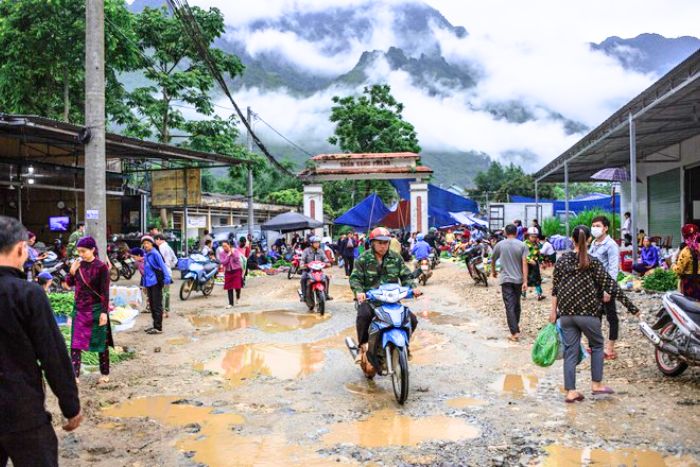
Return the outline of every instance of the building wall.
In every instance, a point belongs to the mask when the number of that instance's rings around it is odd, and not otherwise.
[[[681,183],[679,188],[682,201],[684,196],[683,185],[684,176],[683,168],[700,164],[700,134],[684,141],[679,145],[670,146],[651,158],[660,159],[666,156],[680,157],[680,162],[646,163],[638,163],[637,176],[641,183],[637,183],[637,197],[638,201],[637,218],[637,227],[649,233],[648,192],[648,177],[681,167]],[[621,204],[620,214],[631,210],[631,188],[629,183],[622,183]],[[683,220],[685,216],[685,212],[679,212],[679,232]]]

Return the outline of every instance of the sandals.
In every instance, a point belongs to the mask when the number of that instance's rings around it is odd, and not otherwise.
[[[606,351],[604,351],[604,360],[616,360],[618,357],[617,353],[614,351],[613,350],[610,354]]]
[[[565,403],[571,403],[580,402],[584,400],[585,398],[583,394],[578,393],[578,396],[572,399],[566,398],[565,399]]]
[[[149,335],[162,334],[163,331],[155,328],[150,328],[144,331]]]
[[[594,395],[608,395],[615,394],[615,391],[611,388],[606,386],[599,390],[593,390],[592,393]]]

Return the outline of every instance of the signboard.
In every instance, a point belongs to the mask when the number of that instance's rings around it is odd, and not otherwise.
[[[187,227],[190,228],[206,228],[207,226],[207,217],[205,216],[188,216],[187,223]]]
[[[164,207],[179,207],[187,205],[199,205],[201,202],[201,188],[200,169],[177,169],[152,172],[152,206],[157,208]],[[187,180],[185,180],[185,172],[187,175]]]
[[[89,220],[98,220],[99,218],[99,210],[86,210],[86,214],[85,218]]]

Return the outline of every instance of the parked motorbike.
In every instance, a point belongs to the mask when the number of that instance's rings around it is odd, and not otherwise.
[[[485,246],[480,242],[479,242],[465,250],[464,255],[464,260],[471,278],[474,280],[476,284],[482,283],[484,286],[488,287],[488,276],[485,271],[484,254],[484,250]]]
[[[65,259],[59,257],[57,253],[48,249],[45,253],[47,255],[41,261],[37,261],[34,265],[36,273],[35,275],[41,272],[47,272],[51,274],[52,278],[52,282],[50,288],[51,291],[57,291],[62,290],[62,284],[66,279],[68,272],[68,267]]]
[[[297,249],[294,253],[289,270],[287,275],[290,280],[295,274],[300,273],[299,267],[300,265],[302,254],[302,250]]]
[[[210,296],[214,288],[216,275],[218,271],[218,264],[206,257],[200,254],[193,254],[189,256],[190,261],[189,265],[183,275],[183,281],[179,291],[180,299],[184,301],[188,299],[193,291],[201,291],[204,296]]]
[[[307,264],[310,271],[308,280],[306,285],[305,302],[308,308],[312,313],[315,310],[319,312],[322,317],[325,313],[325,308],[327,297],[326,282],[327,278],[323,271],[327,264],[322,261],[313,261]],[[297,292],[303,297],[301,290]]]
[[[419,273],[418,276],[418,280],[424,287],[427,283],[427,280],[431,277],[433,273],[428,259],[421,259],[417,267]]]
[[[394,394],[398,404],[404,404],[408,396],[409,388],[409,378],[408,359],[409,343],[412,332],[409,309],[400,303],[402,299],[414,297],[412,289],[395,284],[385,284],[376,289],[368,291],[366,295],[372,306],[374,314],[373,320],[370,326],[368,348],[366,355],[367,360],[362,362],[361,367],[367,378],[371,379],[377,374],[391,377]],[[350,337],[346,337],[345,342],[353,358],[357,358],[359,350],[357,343]]]
[[[700,301],[685,296],[677,292],[667,292],[662,299],[663,305],[657,316],[657,322],[651,326],[645,322],[640,323],[641,332],[655,345],[655,360],[660,371],[665,375],[671,377],[679,376],[690,366],[700,366]]]

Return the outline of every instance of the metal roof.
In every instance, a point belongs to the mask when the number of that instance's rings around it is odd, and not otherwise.
[[[654,162],[679,162],[678,156],[659,153],[666,148],[679,143],[700,133],[700,49],[632,100],[565,152],[534,174],[535,179],[541,182],[560,182],[564,180],[564,163],[568,162],[569,181],[590,181],[590,176],[602,168],[628,166],[630,158],[629,131],[630,114],[635,121],[636,131],[637,163]]]
[[[84,127],[39,116],[0,114],[0,137],[17,139],[25,145],[46,145],[42,152],[47,159],[52,159],[69,156],[73,157],[76,153],[82,156],[84,147],[78,137]],[[167,160],[175,160],[233,165],[249,163],[244,160],[224,155],[202,152],[160,143],[152,142],[124,136],[113,133],[106,133],[106,159],[135,160],[146,160],[150,159]]]

